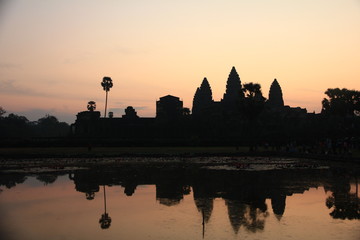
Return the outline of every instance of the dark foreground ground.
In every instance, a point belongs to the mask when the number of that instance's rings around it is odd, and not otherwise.
[[[251,150],[247,147],[94,147],[90,148],[84,147],[25,147],[3,148],[0,147],[0,159],[45,158],[57,157],[70,158],[74,157],[79,158],[113,157],[175,157],[191,157],[214,156],[278,156],[283,157],[287,156],[291,157],[310,158],[329,160],[360,161],[360,149],[353,149],[347,152],[339,152],[335,153],[329,152],[309,152],[298,149],[291,150],[283,148],[276,150],[268,148],[258,148],[255,150]]]
[[[333,153],[314,154],[303,152],[271,151],[267,149],[257,149],[257,151],[249,151],[249,149],[244,147],[136,147],[94,148],[90,149],[86,148],[72,147],[64,148],[0,148],[0,171],[12,171],[12,170],[29,172],[60,171],[76,168],[85,168],[103,165],[104,166],[117,166],[127,164],[137,164],[153,166],[175,166],[184,167],[193,166],[227,170],[238,170],[255,171],[285,169],[318,169],[336,166],[356,169],[360,169],[360,164],[359,153],[355,152],[343,154],[331,154]]]

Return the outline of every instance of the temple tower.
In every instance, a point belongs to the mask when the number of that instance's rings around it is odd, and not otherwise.
[[[203,111],[205,109],[209,107],[213,103],[212,92],[210,85],[207,79],[205,77],[202,82],[200,87],[196,90],[193,100],[193,104],[192,113],[196,115]]]
[[[276,79],[275,78],[271,85],[269,93],[268,105],[271,107],[276,108],[284,107],[284,103],[283,98],[282,91],[280,86]]]
[[[122,115],[122,118],[126,119],[130,119],[131,120],[139,118],[136,111],[135,110],[132,106],[128,106],[125,110],[125,115]]]
[[[168,120],[172,120],[179,119],[182,115],[183,106],[183,102],[177,97],[170,95],[166,95],[168,96],[160,97],[160,100],[156,102],[156,118],[159,119]]]
[[[222,102],[228,103],[231,102],[235,102],[244,97],[244,95],[241,88],[241,83],[240,78],[235,68],[236,67],[232,67],[231,71],[228,78],[226,87],[226,91],[223,97]]]

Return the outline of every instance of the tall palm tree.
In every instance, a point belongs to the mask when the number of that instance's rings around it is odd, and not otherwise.
[[[102,83],[101,81],[101,86],[102,86],[104,91],[106,91],[106,98],[105,109],[105,113],[104,117],[106,117],[107,104],[108,94],[108,90],[109,92],[111,87],[112,89],[113,85],[112,80],[110,77],[104,77]]]
[[[104,196],[104,214],[102,214],[100,219],[99,222],[102,229],[108,229],[110,227],[111,223],[111,218],[107,212],[106,203],[106,198],[105,185],[103,186]]]

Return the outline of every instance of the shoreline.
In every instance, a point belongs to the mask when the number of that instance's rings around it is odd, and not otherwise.
[[[37,147],[33,148],[0,148],[0,161],[9,160],[32,159],[61,158],[68,159],[82,159],[86,158],[90,159],[101,158],[112,158],[116,157],[131,158],[193,158],[216,157],[258,157],[281,158],[294,158],[314,160],[360,163],[360,159],[357,153],[353,154],[331,154],[309,153],[298,152],[274,151],[263,149],[256,151],[249,151],[247,147],[97,147],[90,150],[88,148],[80,147]]]

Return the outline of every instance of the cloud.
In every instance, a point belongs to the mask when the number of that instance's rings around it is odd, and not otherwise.
[[[122,108],[108,108],[112,111],[123,111],[129,106],[131,106],[136,110],[146,110],[149,108],[146,106],[139,106],[129,105],[127,106]]]
[[[109,108],[109,111],[117,112],[120,111],[124,111],[125,108]],[[98,108],[97,110],[99,110]]]
[[[125,103],[121,101],[115,101],[114,104],[119,105],[123,105]]]
[[[109,107],[108,112],[112,112],[114,113],[114,117],[120,117],[125,114],[125,108],[110,108]],[[103,110],[97,108],[98,111],[104,111],[104,109],[101,109]]]
[[[133,108],[136,110],[145,110],[149,109],[149,107],[145,106],[138,106]]]
[[[16,64],[3,62],[1,63],[0,64],[0,69],[21,69],[22,67],[22,65],[18,64]]]
[[[55,95],[51,94],[51,95],[44,92],[39,91],[32,88],[21,86],[19,85],[17,80],[12,79],[10,80],[0,80],[0,93],[11,94],[19,95],[32,96],[34,96],[53,97]],[[53,85],[57,84],[55,82],[50,80],[51,81],[44,82],[48,85]]]
[[[70,95],[68,92],[65,96],[61,91],[54,92],[56,87],[60,84],[60,82],[55,80],[46,80],[42,81],[42,85],[46,85],[48,88],[46,89],[53,89],[53,91],[39,91],[34,88],[29,87],[25,87],[18,84],[20,82],[19,81],[11,79],[12,80],[0,80],[0,93],[16,95],[29,96],[41,97],[52,98],[64,99],[81,100],[87,101],[83,96],[74,94]],[[101,100],[97,98],[93,98],[91,100],[95,101],[99,101]]]
[[[109,112],[113,112],[114,113],[114,117],[120,117],[125,114],[125,110],[127,106],[123,108],[109,108],[108,110]],[[134,106],[132,107],[136,110],[134,111],[140,111],[150,109],[146,106],[142,106],[136,107],[138,106]],[[102,111],[102,109],[97,108],[98,111]]]
[[[35,90],[29,88],[18,86],[16,80],[0,80],[0,93],[13,94],[25,95],[34,96],[45,95]]]

